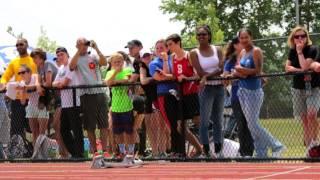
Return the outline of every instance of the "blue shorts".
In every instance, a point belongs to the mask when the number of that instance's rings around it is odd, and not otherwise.
[[[113,133],[118,135],[124,133],[128,134],[132,134],[133,132],[133,111],[129,111],[127,112],[119,112],[121,113],[116,112],[112,112],[112,125]]]

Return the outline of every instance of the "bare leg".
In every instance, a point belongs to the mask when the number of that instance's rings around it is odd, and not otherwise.
[[[61,119],[61,109],[59,106],[55,111],[53,116],[53,120],[52,124],[55,131],[55,138],[59,146],[59,151],[62,158],[67,158],[69,153],[62,139],[60,131]]]
[[[35,118],[30,118],[29,121],[30,128],[32,132],[32,138],[33,136],[32,141],[33,145],[35,145],[35,143],[39,135],[39,127],[38,120]]]
[[[93,130],[87,130],[88,138],[90,142],[91,152],[93,153],[97,151],[96,142],[96,138],[95,131]]]
[[[100,129],[100,136],[102,148],[103,151],[108,150],[106,149],[108,146],[108,137],[107,139],[108,132],[108,128],[104,128]]]
[[[318,136],[319,130],[319,124],[317,120],[317,110],[315,109],[310,109],[308,112],[307,118],[309,122],[309,124],[308,122],[310,133],[309,131],[310,135],[310,141],[314,140],[315,141],[316,141]]]
[[[46,129],[47,131],[48,123],[48,119],[38,119],[39,127],[39,134],[45,135]]]
[[[159,137],[157,130],[159,126],[158,120],[156,118],[152,118],[155,117],[153,112],[152,114],[145,114],[145,118],[146,132],[148,137],[150,141],[150,143],[152,150],[153,155],[155,155],[159,154],[158,144],[159,142],[157,138]]]

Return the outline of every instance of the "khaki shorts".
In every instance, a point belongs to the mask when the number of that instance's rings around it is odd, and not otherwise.
[[[41,110],[37,107],[29,106],[29,104],[26,108],[26,118],[32,118],[45,119],[49,119],[49,113],[46,109],[46,108],[41,109]]]
[[[317,88],[313,88],[312,91],[311,95],[306,95],[306,91],[303,89],[296,89],[292,88],[291,90],[292,96],[293,110],[293,114],[296,119],[301,119],[301,115],[303,114],[307,114],[307,110],[310,109],[316,109],[316,111],[318,111],[320,107],[320,90],[317,86]]]

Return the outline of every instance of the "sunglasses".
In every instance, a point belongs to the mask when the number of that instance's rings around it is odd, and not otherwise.
[[[17,73],[19,74],[17,75],[22,75],[28,72],[26,71],[22,71]]]
[[[205,33],[198,33],[195,35],[200,36],[207,36],[209,34]]]
[[[24,46],[24,44],[23,43],[19,43],[15,45],[17,46],[15,47]]]
[[[296,39],[302,38],[303,39],[307,37],[307,35],[305,34],[301,34],[303,35],[294,35],[293,37]]]

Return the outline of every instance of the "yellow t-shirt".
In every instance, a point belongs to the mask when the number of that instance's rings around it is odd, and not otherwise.
[[[18,57],[12,60],[11,61],[5,71],[1,78],[1,83],[5,84],[10,81],[10,80],[13,76],[15,77],[15,81],[21,81],[21,77],[18,73],[21,66],[21,65],[25,65],[31,69],[32,73],[32,74],[37,73],[37,67],[34,61],[31,57],[32,56],[28,56],[26,57],[22,57],[24,58]]]
[[[14,76],[16,82],[23,80],[22,79],[20,75],[18,75],[18,73],[21,66],[21,65],[25,65],[31,69],[32,73],[33,74],[37,73],[37,67],[33,60],[31,56],[21,58],[21,57],[14,58],[16,59],[11,60],[9,64],[1,78],[0,83],[1,83],[5,84],[9,82],[13,76]],[[18,91],[16,95],[16,99],[21,99],[21,93]],[[28,97],[24,97],[27,98],[28,100]]]

